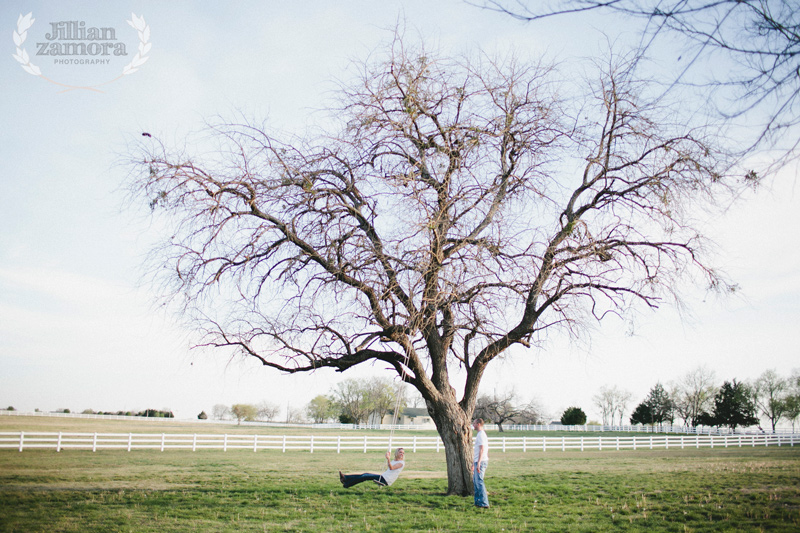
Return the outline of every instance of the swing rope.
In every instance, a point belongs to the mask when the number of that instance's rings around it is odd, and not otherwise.
[[[395,407],[393,413],[392,424],[390,430],[390,434],[388,444],[388,449],[387,451],[391,452],[393,435],[398,420],[399,414],[399,406],[401,398],[401,392],[402,382],[401,380],[397,387]]]
[[[388,444],[388,451],[391,452],[393,435],[398,421],[402,387],[404,382],[402,373],[397,388],[395,406],[392,419],[392,424],[390,430],[390,434]],[[404,359],[404,364],[407,368],[408,364],[409,355],[406,351]],[[401,369],[405,374],[405,369]]]

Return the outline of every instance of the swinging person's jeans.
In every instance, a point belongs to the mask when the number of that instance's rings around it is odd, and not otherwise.
[[[344,475],[344,480],[343,484],[344,488],[348,488],[354,485],[367,481],[374,481],[380,485],[386,486],[387,484],[385,479],[380,474],[365,473],[358,475]]]
[[[485,472],[488,465],[488,461],[481,461],[483,462],[473,464],[474,503],[478,507],[489,507],[488,496],[484,481]]]

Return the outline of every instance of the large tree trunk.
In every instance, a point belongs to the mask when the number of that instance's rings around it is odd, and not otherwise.
[[[447,495],[471,496],[473,492],[472,473],[471,469],[473,452],[470,420],[458,403],[445,401],[434,403],[427,401],[428,408],[444,444],[448,479]]]

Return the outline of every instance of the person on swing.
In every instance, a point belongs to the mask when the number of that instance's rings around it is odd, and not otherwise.
[[[382,474],[366,473],[345,475],[339,470],[340,480],[344,488],[348,488],[365,481],[373,481],[382,486],[388,486],[393,484],[397,479],[405,466],[404,459],[404,448],[398,448],[395,453],[394,461],[391,460],[391,454],[387,451],[385,455],[388,467]]]

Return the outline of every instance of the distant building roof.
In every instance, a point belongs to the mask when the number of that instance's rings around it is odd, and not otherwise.
[[[401,414],[410,418],[418,417],[423,416],[430,416],[426,408],[413,408],[407,407],[402,410]],[[394,414],[394,410],[392,409],[388,411],[390,414]]]

